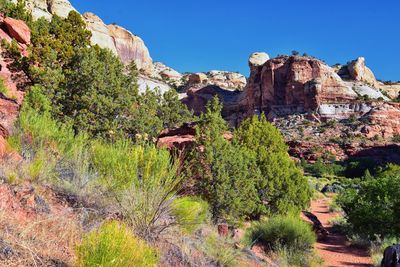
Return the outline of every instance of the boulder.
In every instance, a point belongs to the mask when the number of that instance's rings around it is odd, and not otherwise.
[[[15,39],[19,42],[23,44],[30,44],[31,38],[31,32],[29,28],[25,22],[21,20],[17,20],[9,17],[5,18],[3,22],[10,36],[11,37]]]
[[[388,247],[384,250],[383,257],[381,264],[381,267],[400,267],[400,245],[393,245]]]
[[[115,55],[119,55],[118,54],[114,41],[114,40],[111,36],[108,28],[100,18],[96,15],[92,13],[88,12],[83,14],[83,17],[86,22],[87,26],[87,27],[92,33],[92,35],[91,40],[92,44],[96,44],[103,48],[110,49]]]
[[[264,52],[256,52],[252,54],[251,54],[249,58],[249,66],[251,70],[254,70],[259,67],[265,64],[270,58],[268,54]]]
[[[364,57],[360,57],[355,60],[351,62],[347,66],[349,74],[350,74],[351,78],[357,81],[363,82],[367,84],[376,88],[379,86],[375,77],[373,73],[365,64],[365,59]]]

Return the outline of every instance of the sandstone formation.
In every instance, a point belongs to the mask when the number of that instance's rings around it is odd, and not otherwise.
[[[17,87],[18,82],[24,82],[20,80],[20,75],[16,75],[8,68],[12,61],[4,56],[0,47],[0,80],[5,84],[6,92],[0,93],[0,159],[9,156],[15,159],[19,159],[20,157],[11,151],[5,139],[9,136],[13,128],[15,120],[16,120],[23,100],[24,92]],[[27,45],[30,41],[30,32],[28,26],[23,21],[6,18],[0,18],[0,38],[9,42],[13,39],[20,40],[19,47],[22,54],[27,55]]]
[[[88,28],[92,33],[92,44],[96,44],[103,48],[110,49],[114,54],[118,55],[124,64],[129,64],[132,60],[137,64],[138,69],[150,76],[153,74],[153,64],[149,52],[142,39],[141,39],[127,30],[117,25],[106,25],[99,17],[92,13],[86,13],[82,15],[87,24]]]
[[[7,30],[12,37],[16,39],[19,43],[24,44],[30,44],[31,37],[31,33],[29,27],[22,21],[7,17],[6,19],[5,17],[3,22],[7,29]]]
[[[117,54],[117,51],[114,40],[110,34],[109,29],[99,17],[92,13],[88,12],[83,14],[83,17],[87,24],[88,29],[92,32],[91,42],[94,44],[98,44],[100,47],[109,49],[115,54]]]
[[[387,84],[381,83],[379,81],[379,88],[389,96],[390,98],[394,99],[399,98],[400,100],[400,83],[385,83]]]
[[[198,84],[209,85],[213,85],[229,90],[241,90],[245,87],[247,82],[246,77],[239,73],[233,72],[213,70],[206,73],[193,73],[186,75],[187,84],[189,88],[194,85],[200,85]]]
[[[69,12],[73,10],[76,11],[76,10],[71,4],[68,0],[26,0],[26,6],[31,12],[34,19],[37,19],[41,17],[45,17],[45,18],[50,20],[53,15],[57,15],[64,18],[68,16]],[[16,3],[18,0],[11,0],[11,2]]]
[[[149,52],[142,39],[123,28],[117,25],[112,24],[107,26],[109,30],[110,35],[113,39],[115,44],[116,50],[119,56],[124,64],[128,64],[132,61],[135,61],[137,68],[150,76],[153,72],[153,62],[150,56]]]
[[[154,68],[155,76],[161,79],[172,82],[177,83],[180,85],[183,75],[177,71],[171,68],[160,62],[156,62],[153,64]]]
[[[252,71],[256,70],[259,67],[265,64],[270,58],[268,54],[264,52],[256,52],[252,54],[249,59],[249,66],[251,70]]]
[[[299,112],[315,111],[323,103],[328,103],[349,102],[357,97],[356,93],[345,85],[345,84],[332,68],[318,60],[306,57],[294,56],[282,56],[267,61],[266,63],[260,66],[254,66],[247,85],[241,97],[241,103],[250,114],[260,112],[264,112],[273,116],[277,116]]]
[[[378,84],[376,79],[373,73],[365,64],[365,59],[364,57],[360,57],[350,63],[347,67],[351,78],[357,81],[363,82],[376,88],[378,88]]]

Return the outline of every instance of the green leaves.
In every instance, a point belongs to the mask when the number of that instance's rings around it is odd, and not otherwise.
[[[260,119],[255,116],[242,123],[235,133],[234,138],[234,144],[245,147],[256,154],[256,162],[261,174],[261,178],[256,181],[256,186],[261,203],[265,203],[268,214],[283,213],[287,213],[294,210],[299,210],[306,207],[309,203],[311,193],[308,184],[301,171],[290,158],[287,151],[288,149],[279,130],[267,121],[263,114]]]
[[[399,236],[400,227],[398,220],[400,213],[400,201],[398,195],[400,191],[400,166],[389,164],[386,168],[382,169],[373,177],[367,173],[366,177],[356,187],[357,189],[351,188],[347,189],[338,196],[338,204],[342,207],[346,214],[349,222],[353,225],[355,231],[359,233],[373,237],[376,234],[384,236]]]

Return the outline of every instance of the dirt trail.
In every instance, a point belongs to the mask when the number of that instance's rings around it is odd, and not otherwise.
[[[333,232],[329,223],[330,220],[338,215],[329,212],[329,204],[330,200],[326,198],[317,200],[314,200],[311,205],[311,211],[321,222],[324,227],[329,231],[329,235],[322,240],[319,240],[316,245],[316,249],[319,255],[324,259],[326,266],[332,267],[353,266],[357,267],[372,266],[372,262],[366,250],[351,247],[347,244],[345,236]]]

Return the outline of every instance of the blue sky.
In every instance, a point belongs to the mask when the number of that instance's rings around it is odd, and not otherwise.
[[[368,65],[380,80],[400,80],[400,0],[245,0],[132,0],[99,0],[93,1],[69,0],[81,12],[90,11],[97,14],[107,23],[116,23],[128,29],[142,38],[149,49],[152,57],[156,61],[160,61],[182,72],[208,71],[214,69],[237,71],[248,75],[247,59],[251,52],[264,51],[273,56],[280,54],[288,54],[293,50],[304,52],[322,59],[330,64],[344,63],[359,56],[365,56]]]

